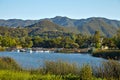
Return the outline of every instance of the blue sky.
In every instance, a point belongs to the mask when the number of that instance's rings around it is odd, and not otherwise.
[[[0,0],[0,19],[14,19],[12,18],[21,19],[34,19],[51,18],[57,16],[66,16],[70,18],[79,19],[83,18],[96,17],[103,17],[111,19],[115,19],[120,20],[120,0]]]

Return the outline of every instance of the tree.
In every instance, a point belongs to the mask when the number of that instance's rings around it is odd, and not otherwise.
[[[3,38],[2,36],[1,42],[1,46],[4,47],[15,47],[16,45],[17,44],[15,39],[8,36],[4,36]]]
[[[32,39],[33,43],[33,47],[41,47],[42,46],[43,38],[39,37],[40,36],[36,36]]]
[[[79,48],[79,45],[76,43],[72,43],[70,44],[71,48]]]
[[[100,32],[99,31],[95,31],[95,35],[94,33],[93,39],[94,47],[99,48],[100,48],[101,44],[100,37]]]
[[[120,49],[120,28],[117,32],[115,39],[115,43],[118,48]]]
[[[102,45],[107,46],[110,48],[115,48],[116,47],[115,42],[113,38],[104,38],[102,44]]]
[[[43,47],[46,48],[54,48],[55,47],[55,43],[53,39],[47,39],[49,40],[44,40],[42,44]]]
[[[32,47],[33,43],[30,37],[22,37],[20,40],[20,45],[21,43],[22,47],[27,48],[25,47],[29,48]]]
[[[0,34],[0,45],[1,47],[2,36]]]
[[[54,39],[53,39],[55,47],[57,48],[61,48],[61,43],[62,37],[58,37]]]
[[[85,45],[85,44],[87,40],[87,36],[85,36],[81,34],[77,35],[77,37],[75,41],[79,46],[79,48],[88,47],[86,46]]]
[[[69,37],[64,37],[61,41],[60,45],[62,46],[60,47],[69,48],[78,48],[79,47],[78,43],[75,43],[74,40],[73,40]]]

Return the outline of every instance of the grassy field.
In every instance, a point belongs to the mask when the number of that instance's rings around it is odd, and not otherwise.
[[[20,67],[13,59],[6,57],[1,57],[0,60],[0,80],[120,80],[120,63],[116,61],[111,60],[107,62],[103,62],[102,65],[103,66],[95,67],[94,68],[87,64],[85,64],[80,67],[77,64],[73,63],[71,64],[67,62],[57,61],[55,62],[51,61],[47,61],[45,62],[45,66],[43,68],[33,69],[25,70]]]

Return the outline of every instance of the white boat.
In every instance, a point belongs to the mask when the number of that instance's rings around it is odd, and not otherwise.
[[[30,53],[34,52],[30,49],[27,49],[26,52]]]
[[[49,53],[51,51],[46,50],[48,51],[44,51],[45,53]]]
[[[29,53],[32,53],[34,51],[30,50],[29,49]]]
[[[24,49],[20,49],[20,52],[26,52],[26,50]]]
[[[13,51],[17,52],[21,52],[20,51],[19,49],[17,49]]]
[[[35,52],[39,53],[43,53],[45,51],[42,50],[40,50]]]

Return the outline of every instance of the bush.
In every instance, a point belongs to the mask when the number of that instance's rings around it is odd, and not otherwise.
[[[21,70],[20,66],[11,58],[7,57],[0,57],[0,69],[4,69],[15,70]]]
[[[71,64],[67,62],[58,61],[56,62],[50,61],[46,61],[45,64],[44,69],[46,73],[49,73],[57,75],[66,75],[71,73],[72,74],[76,74],[78,70],[78,68],[76,64],[74,63]]]
[[[81,80],[91,80],[92,78],[92,68],[88,65],[83,65],[81,69],[80,70],[80,76]]]
[[[118,61],[110,60],[106,62],[103,62],[101,67],[97,67],[95,71],[94,70],[95,74],[96,77],[105,78],[109,80],[120,80],[120,63]]]

